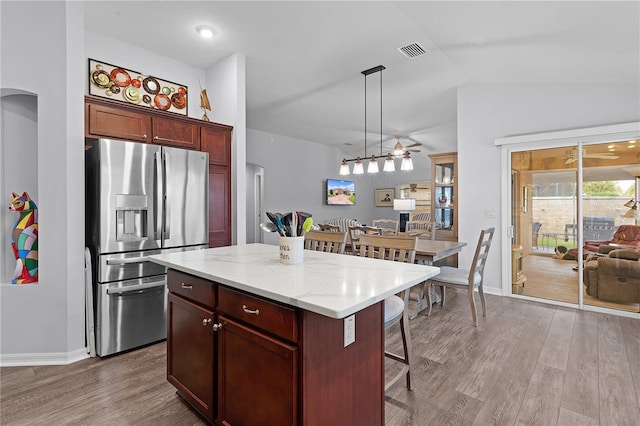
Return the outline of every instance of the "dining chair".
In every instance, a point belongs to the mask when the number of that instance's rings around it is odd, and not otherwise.
[[[373,226],[381,229],[381,234],[384,235],[390,234],[391,235],[397,235],[399,227],[399,221],[394,219],[378,219],[372,221]]]
[[[400,372],[385,384],[385,393],[405,375],[407,388],[412,391],[411,378],[412,349],[409,328],[409,320],[406,310],[409,300],[410,288],[402,291],[402,297],[395,295],[387,297],[384,301],[384,329],[387,330],[395,324],[399,322],[402,340],[403,352],[402,356],[385,350],[385,356],[389,358],[404,364]],[[359,249],[360,256],[390,261],[414,263],[415,258],[417,237],[409,237],[382,235],[361,235]]]
[[[325,224],[318,224],[318,228],[319,227],[321,231],[336,232],[340,232],[340,228],[339,225]]]
[[[345,249],[347,237],[347,232],[308,231],[305,236],[304,248],[309,250],[343,254]]]
[[[435,223],[430,221],[414,220],[410,220],[406,222],[406,231],[407,235],[413,236],[417,236],[420,238],[424,238],[428,239],[435,240]]]
[[[369,226],[363,225],[358,226],[348,226],[348,246],[345,251],[351,254],[355,255],[359,255],[359,242],[360,236],[365,234],[372,235],[380,235],[381,233],[380,229],[376,227]]]
[[[481,302],[483,316],[486,317],[486,304],[483,289],[483,282],[485,265],[495,229],[496,228],[492,227],[481,231],[479,239],[471,265],[469,269],[463,269],[445,266],[440,266],[440,273],[425,282],[423,290],[427,298],[428,310],[431,306],[429,286],[433,285],[440,288],[441,298],[441,306],[445,306],[445,288],[448,287],[466,289],[472,315],[473,325],[477,327],[477,317],[476,308],[474,300],[474,289],[478,289]]]

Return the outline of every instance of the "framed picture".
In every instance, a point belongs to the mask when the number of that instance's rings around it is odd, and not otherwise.
[[[165,80],[128,69],[92,59],[88,60],[88,66],[89,93],[96,96],[113,99],[131,104],[145,106],[153,109],[172,112],[183,115],[188,115],[187,86]]]
[[[384,188],[380,189],[375,189],[375,207],[393,207],[393,200],[395,196],[394,188]]]

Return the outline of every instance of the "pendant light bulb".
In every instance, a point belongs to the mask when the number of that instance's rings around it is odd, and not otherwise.
[[[375,158],[375,156],[372,156],[370,161],[369,162],[367,170],[367,173],[374,174],[379,172],[379,169],[377,161]]]
[[[356,161],[353,168],[353,174],[358,175],[364,174],[364,170],[362,162],[360,158],[361,157],[357,157]]]
[[[397,141],[395,145],[394,146],[393,155],[397,157],[401,156],[402,155],[404,150],[402,145],[400,142],[400,137],[398,136],[396,136]]]
[[[388,154],[384,164],[383,170],[386,172],[391,172],[395,171],[395,164],[391,154]]]
[[[405,171],[409,171],[413,170],[413,163],[411,158],[409,152],[405,152],[401,165],[401,170]]]
[[[349,166],[344,158],[341,164],[339,174],[342,175],[350,175],[350,171]]]

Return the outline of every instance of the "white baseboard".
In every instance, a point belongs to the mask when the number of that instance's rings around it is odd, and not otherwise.
[[[40,353],[18,354],[0,354],[0,367],[30,366],[47,365],[67,365],[90,357],[86,348],[81,348],[71,352],[65,353]]]
[[[485,294],[488,294],[500,296],[504,296],[502,289],[497,288],[493,287],[484,287],[483,289]]]

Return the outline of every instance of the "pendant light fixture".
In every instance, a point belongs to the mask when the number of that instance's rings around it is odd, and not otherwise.
[[[367,169],[367,174],[374,174],[379,172],[379,168],[377,160],[382,158],[385,159],[382,171],[389,172],[395,171],[395,163],[393,155],[390,153],[383,155],[382,148],[382,120],[383,116],[382,101],[382,71],[386,68],[382,65],[380,65],[361,72],[365,76],[364,87],[365,91],[364,102],[364,125],[365,129],[364,150],[364,159],[369,158]],[[367,156],[367,76],[375,73],[379,73],[380,89],[380,133],[379,131],[380,155],[375,155]],[[361,158],[359,157],[353,159],[343,159],[340,168],[339,175],[349,175],[350,171],[348,163],[354,161],[353,174],[364,174],[364,168]],[[401,166],[401,170],[406,171],[413,170],[413,164],[409,154],[406,150],[403,154],[402,151],[399,155],[404,155]]]
[[[401,166],[401,170],[406,171],[414,170],[413,169],[413,164],[412,160],[408,151],[405,151],[402,161]]]
[[[389,152],[386,157],[383,170],[386,172],[391,172],[395,171],[395,163],[393,158],[391,154]]]

